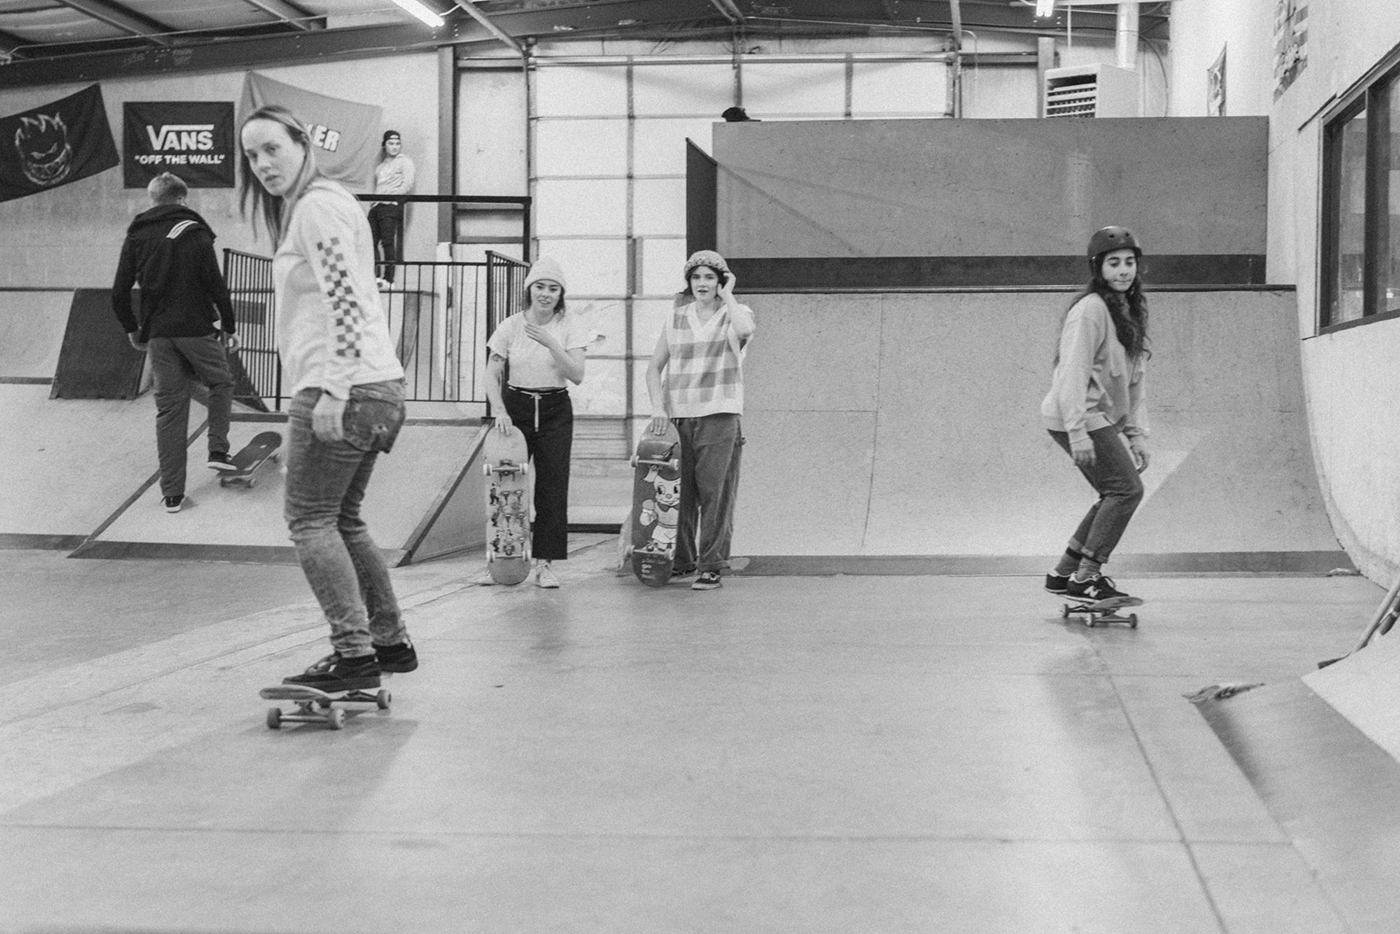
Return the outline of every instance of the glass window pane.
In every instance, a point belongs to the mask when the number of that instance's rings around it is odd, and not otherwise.
[[[1360,318],[1363,313],[1365,204],[1366,172],[1366,114],[1363,110],[1347,121],[1337,135],[1337,222],[1334,279],[1330,323],[1335,324]]]

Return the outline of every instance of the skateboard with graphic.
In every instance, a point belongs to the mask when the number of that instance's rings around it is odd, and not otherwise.
[[[673,568],[680,507],[680,440],[674,425],[668,425],[665,434],[657,435],[648,427],[644,429],[631,462],[634,469],[633,504],[631,515],[631,561],[633,572],[640,581],[648,586],[659,587],[669,583]]]
[[[285,711],[280,707],[269,708],[266,717],[267,727],[278,730],[284,722],[324,723],[331,730],[342,730],[346,719],[346,712],[335,704],[374,704],[379,710],[389,710],[392,694],[383,688],[375,692],[355,691],[329,693],[310,686],[282,684],[261,689],[258,695],[265,700],[293,701],[294,710]]]
[[[277,462],[282,441],[282,435],[273,431],[266,431],[258,434],[246,445],[229,459],[233,469],[220,473],[219,480],[221,487],[240,486],[252,489],[256,484],[258,471],[266,464]]]
[[[1063,603],[1061,609],[1061,617],[1067,619],[1073,616],[1082,616],[1086,625],[1091,628],[1101,625],[1122,625],[1135,630],[1138,626],[1138,618],[1136,613],[1122,615],[1118,611],[1123,608],[1141,606],[1144,602],[1142,598],[1126,596],[1111,598],[1103,601],[1084,603]]]
[[[528,577],[530,568],[530,520],[528,451],[523,433],[513,428],[506,436],[494,427],[489,430],[483,445],[484,471],[486,475],[487,538],[486,549],[488,573],[497,584],[518,585]]]

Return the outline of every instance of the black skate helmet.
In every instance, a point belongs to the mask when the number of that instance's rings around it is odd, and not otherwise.
[[[1091,236],[1087,250],[1088,257],[1092,259],[1106,252],[1121,249],[1133,249],[1137,256],[1141,257],[1143,251],[1138,241],[1132,232],[1126,228],[1119,226],[1106,226],[1098,230]]]

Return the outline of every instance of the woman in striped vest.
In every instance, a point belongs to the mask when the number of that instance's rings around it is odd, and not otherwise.
[[[709,590],[721,587],[721,571],[728,566],[742,450],[743,358],[756,327],[752,310],[734,299],[735,278],[721,255],[709,250],[694,253],[685,264],[684,276],[690,301],[675,308],[655,347],[646,375],[653,416],[650,430],[663,435],[673,419],[681,441],[681,498],[675,559],[676,577],[700,572],[691,589]]]

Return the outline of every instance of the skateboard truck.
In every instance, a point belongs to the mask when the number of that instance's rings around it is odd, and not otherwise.
[[[1083,616],[1086,627],[1094,628],[1098,625],[1122,625],[1135,630],[1138,626],[1138,618],[1135,612],[1123,615],[1117,611],[1126,606],[1122,604],[1104,607],[1096,604],[1079,604],[1063,603],[1061,609],[1061,617],[1067,619],[1073,616]]]
[[[329,693],[307,686],[285,684],[261,689],[259,693],[263,699],[292,701],[296,705],[293,711],[285,712],[279,707],[268,708],[266,719],[268,728],[276,730],[285,722],[324,723],[330,730],[339,730],[344,727],[347,711],[334,705],[351,703],[358,704],[374,704],[381,710],[388,710],[391,703],[391,693],[383,688],[375,692],[357,691]]]

